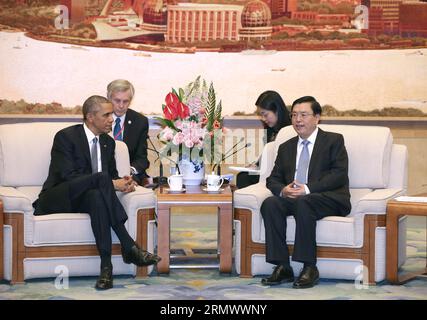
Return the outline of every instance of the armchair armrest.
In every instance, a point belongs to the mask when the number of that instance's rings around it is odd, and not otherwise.
[[[29,212],[33,212],[32,202],[30,198],[20,191],[12,187],[8,187],[0,186],[0,198],[3,202],[4,212],[23,212],[21,213]]]
[[[137,186],[134,192],[127,193],[117,192],[116,193],[120,201],[128,215],[129,216],[133,215],[136,216],[137,209],[154,208],[156,204],[156,199],[153,190],[149,189],[139,186]]]
[[[138,186],[134,192],[127,193],[117,192],[116,193],[128,216],[128,224],[131,228],[128,230],[131,236],[136,239],[137,227],[137,216],[138,210],[143,209],[151,209],[156,207],[156,198],[155,194],[153,190]]]
[[[390,188],[388,189],[378,189],[371,192],[362,197],[357,203],[353,212],[358,213],[385,214],[386,210],[386,206],[388,201],[405,193],[405,189]]]
[[[258,211],[262,204],[264,200],[268,197],[273,195],[270,190],[266,188],[264,180],[258,183],[245,188],[239,189],[234,192],[234,208],[243,208]]]

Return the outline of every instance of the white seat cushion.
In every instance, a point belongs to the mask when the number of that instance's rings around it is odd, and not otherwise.
[[[357,235],[358,226],[357,225],[357,218],[351,217],[329,216],[317,221],[316,232],[316,241],[318,246],[348,247],[356,247],[360,246],[360,239]],[[295,234],[295,220],[293,216],[289,216],[287,219],[287,244],[294,244]],[[257,238],[253,239],[256,242],[261,243],[265,243],[265,230],[263,225],[260,233]]]
[[[316,241],[318,246],[357,246],[355,232],[356,227],[354,217],[329,216],[317,221],[316,232]],[[294,244],[295,234],[295,220],[293,216],[287,218],[287,244]]]
[[[25,215],[25,221],[24,230],[25,228],[24,242],[26,246],[55,245],[84,244],[94,244],[95,241],[91,227],[89,214],[84,213],[58,213],[49,215],[35,216],[28,214]],[[16,189],[26,196],[32,202],[37,199],[38,195],[41,190],[41,186],[33,186],[31,187],[20,187]],[[116,235],[112,232],[112,238],[114,243],[119,243]]]
[[[59,245],[82,244],[94,244],[95,240],[93,234],[89,215],[85,213],[57,213],[59,214],[54,214],[38,216],[25,215],[25,239],[24,241],[26,246]],[[114,243],[119,243],[116,235],[112,231],[112,238]]]

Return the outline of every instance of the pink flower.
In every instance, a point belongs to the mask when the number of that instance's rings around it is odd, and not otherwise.
[[[193,121],[192,120],[189,124],[189,126],[191,129],[196,128],[197,128],[198,125],[197,122]]]
[[[174,137],[174,132],[171,128],[167,127],[163,129],[161,135],[164,140],[169,141],[173,139]]]
[[[194,145],[193,141],[190,139],[188,139],[184,141],[185,146],[189,148],[192,148]]]
[[[178,132],[173,138],[172,142],[173,144],[178,146],[179,145],[184,141],[184,136],[182,132]]]
[[[193,113],[197,112],[197,111],[201,106],[201,101],[199,97],[191,97],[187,102],[188,105],[192,112]]]

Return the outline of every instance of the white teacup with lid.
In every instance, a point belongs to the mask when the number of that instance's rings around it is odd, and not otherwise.
[[[171,191],[181,191],[183,187],[183,175],[179,174],[178,174],[168,177],[168,183]]]
[[[215,175],[212,171],[212,173],[213,174],[207,175],[207,190],[210,191],[216,191],[220,190],[221,187],[224,181],[224,180],[221,176],[217,175]]]

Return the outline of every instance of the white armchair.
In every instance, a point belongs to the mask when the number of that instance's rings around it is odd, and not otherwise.
[[[349,159],[349,174],[352,211],[347,217],[331,216],[318,221],[317,226],[317,247],[318,267],[322,278],[346,279],[351,280],[363,278],[364,283],[374,284],[385,278],[386,249],[385,242],[386,202],[407,192],[407,147],[394,144],[389,128],[383,127],[339,125],[319,125],[323,130],[341,133],[344,137]],[[236,271],[243,277],[271,273],[273,266],[265,262],[265,231],[260,210],[262,202],[273,194],[265,187],[266,179],[270,174],[273,167],[279,145],[296,135],[291,125],[280,131],[275,141],[266,145],[262,153],[260,183],[234,191],[235,223],[235,257]],[[295,221],[293,217],[287,217],[287,240],[291,256],[295,234]],[[400,241],[406,244],[405,229],[405,218],[400,221],[401,229]],[[406,257],[405,245],[401,245],[400,261],[401,265]],[[290,262],[294,270],[302,265],[296,262]]]
[[[36,199],[47,176],[50,159],[50,152],[55,134],[61,129],[76,123],[36,123],[10,124],[0,126],[0,199],[3,203],[4,215],[0,220],[4,219],[4,255],[0,258],[4,258],[4,278],[14,283],[20,283],[26,279],[57,276],[57,266],[66,266],[70,276],[98,275],[100,262],[90,224],[89,214],[71,213],[38,216],[34,216],[32,202]],[[136,191],[128,194],[117,193],[120,200],[128,215],[126,226],[130,234],[142,248],[153,251],[154,247],[155,231],[154,210],[156,202],[154,192],[150,189],[137,187]],[[152,271],[152,267],[137,267],[126,264],[122,261],[119,241],[113,231],[113,256],[114,274],[127,274],[143,276]],[[119,175],[129,174],[130,166],[128,150],[124,142],[116,142],[116,161]]]

